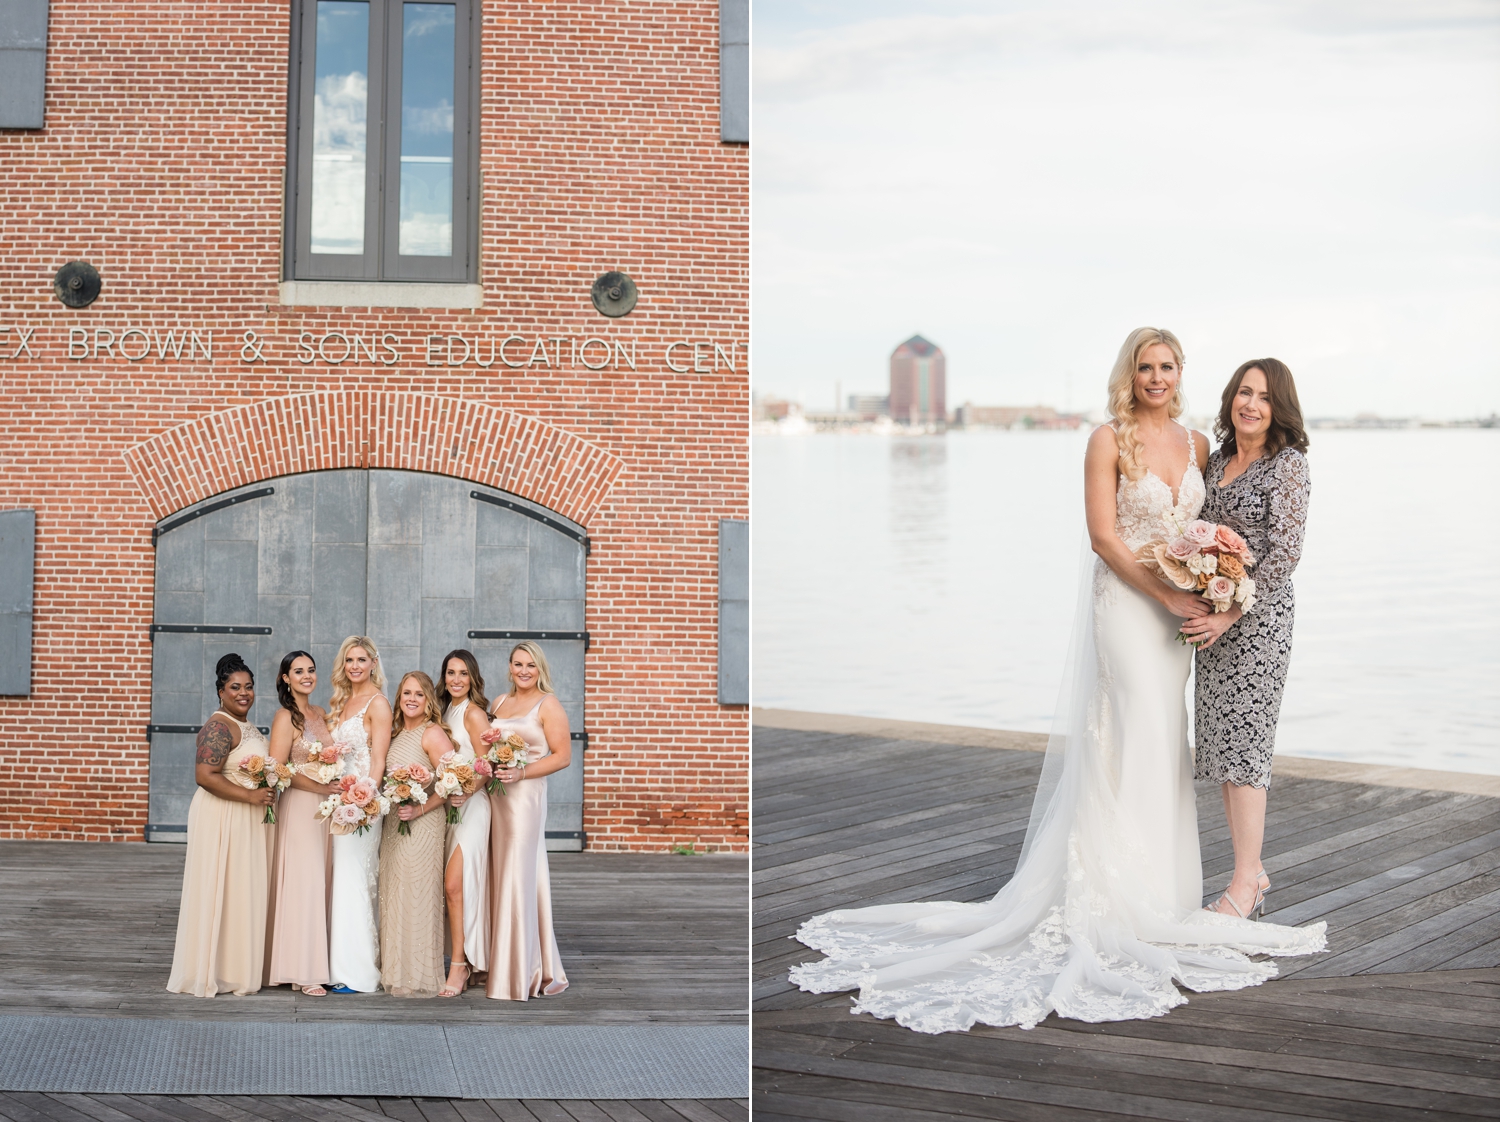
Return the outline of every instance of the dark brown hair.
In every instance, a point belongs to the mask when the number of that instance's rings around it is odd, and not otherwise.
[[[440,704],[445,711],[455,702],[446,687],[446,672],[449,662],[456,658],[461,660],[467,668],[470,679],[470,687],[468,696],[472,704],[483,713],[487,713],[489,702],[484,693],[485,683],[474,654],[466,649],[455,649],[445,655],[440,665],[437,680],[441,684],[437,686],[437,696]]]
[[[1232,417],[1233,405],[1244,376],[1252,369],[1260,369],[1265,375],[1271,408],[1271,421],[1266,436],[1265,458],[1272,459],[1288,446],[1305,454],[1309,444],[1292,373],[1285,363],[1272,357],[1244,362],[1234,373],[1223,392],[1220,410],[1214,425],[1215,433],[1226,456],[1233,456],[1237,450],[1235,430]]]

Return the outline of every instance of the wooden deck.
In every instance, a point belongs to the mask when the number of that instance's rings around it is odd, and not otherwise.
[[[1184,1120],[1337,1119],[1352,1121],[1500,1117],[1500,799],[1480,794],[1278,777],[1271,791],[1264,854],[1274,885],[1266,916],[1284,924],[1328,920],[1330,953],[1281,961],[1282,977],[1253,990],[1198,996],[1161,1019],[1096,1025],[1050,1017],[1035,1030],[977,1028],[966,1034],[922,1035],[866,1015],[850,1016],[850,994],[803,994],[785,981],[788,967],[819,956],[788,938],[804,918],[832,908],[907,900],[989,898],[1009,878],[1018,855],[1041,762],[1038,752],[942,742],[928,732],[916,740],[757,726],[754,736],[753,1109],[757,1122],[785,1119],[921,1122],[954,1116],[1018,1120],[1151,1118]],[[1222,889],[1233,864],[1218,788],[1203,786],[1198,799],[1207,895]],[[916,752],[924,759],[919,783],[901,783]]]
[[[397,1098],[363,1099],[220,1096],[149,1096],[0,1093],[0,1118],[10,1122],[267,1122],[388,1122],[391,1118],[407,1122],[746,1122],[749,1113],[743,1101],[715,1100],[627,1101],[454,1100]]]
[[[185,849],[174,845],[3,842],[0,852],[0,1013],[228,1020],[544,1024],[745,1024],[746,1019],[747,860],[736,856],[679,857],[582,853],[550,855],[557,934],[571,986],[564,994],[523,1003],[488,1000],[478,988],[455,1000],[410,1001],[377,994],[309,998],[279,986],[245,998],[226,995],[207,1000],[166,993]],[[266,1119],[365,1122],[390,1118],[425,1122],[743,1122],[748,1116],[745,1100],[592,1102],[579,1101],[83,1095],[0,1092],[2,1122],[86,1122],[261,1122]]]
[[[502,1023],[515,1024],[746,1023],[747,859],[741,856],[672,856],[550,853],[556,933],[571,987],[561,995],[521,1003],[490,1000],[476,987],[458,999],[411,1001],[381,993],[309,998],[280,985],[243,998],[228,994],[205,1000],[165,992],[173,949],[185,847],[165,844],[109,844],[0,841],[0,1012],[281,1021],[400,1021],[404,1023]]]

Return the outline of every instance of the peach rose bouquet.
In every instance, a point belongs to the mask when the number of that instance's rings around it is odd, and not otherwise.
[[[278,794],[285,791],[290,785],[293,772],[288,765],[279,763],[272,758],[252,754],[241,761],[238,769],[242,774],[242,783],[250,789],[269,788]],[[271,824],[276,823],[275,802],[266,806],[262,823]]]
[[[1237,602],[1244,611],[1250,611],[1255,605],[1255,582],[1248,573],[1255,560],[1244,539],[1229,527],[1197,519],[1185,520],[1174,510],[1163,516],[1164,538],[1153,540],[1135,551],[1136,558],[1167,582],[1182,590],[1199,592],[1212,606],[1214,612],[1226,612]],[[1178,640],[1185,643],[1188,639],[1179,631]]]
[[[450,751],[441,758],[440,772],[433,785],[433,793],[442,799],[461,794],[466,797],[472,794],[476,788],[478,778],[472,761],[466,757],[461,759],[456,751]],[[449,805],[446,811],[447,824],[457,824],[461,819],[460,808]]]
[[[405,805],[424,806],[428,797],[426,787],[433,779],[432,771],[421,763],[411,763],[387,773],[381,795],[396,810]],[[402,820],[397,826],[398,834],[409,835],[411,831],[410,822]]]
[[[344,756],[349,752],[349,746],[345,743],[337,742],[325,746],[319,741],[309,741],[308,746],[308,760],[296,765],[296,770],[319,784],[327,784],[339,777],[342,771]]]
[[[481,741],[489,748],[476,762],[476,768],[481,762],[488,766],[485,774],[490,776],[486,791],[492,793],[498,788],[502,794],[507,794],[503,783],[493,775],[499,770],[524,767],[528,761],[526,744],[520,735],[514,732],[506,733],[501,727],[493,727],[481,735]]]
[[[389,812],[390,804],[380,793],[374,779],[349,775],[339,779],[339,790],[325,799],[319,806],[317,817],[330,820],[330,831],[337,835],[362,834],[374,825],[380,817]]]

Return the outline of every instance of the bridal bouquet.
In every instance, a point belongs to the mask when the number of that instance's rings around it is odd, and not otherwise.
[[[367,777],[356,777],[351,775],[340,778],[338,792],[327,797],[319,806],[317,817],[330,820],[330,832],[339,835],[353,833],[361,835],[378,821],[380,817],[389,812],[390,804],[380,793],[374,780]]]
[[[349,750],[349,744],[337,741],[325,747],[320,741],[308,741],[309,759],[303,763],[296,765],[296,770],[319,784],[329,784],[341,775],[344,759]]]
[[[431,770],[421,763],[413,763],[396,769],[386,774],[381,798],[389,801],[389,805],[397,810],[404,805],[423,806],[427,800],[426,786],[433,778]],[[409,835],[411,831],[410,821],[399,821],[397,829],[399,834]]]
[[[258,755],[251,755],[240,762],[239,769],[249,781],[246,785],[251,789],[268,788],[278,793],[285,791],[290,785],[293,772],[288,765],[279,763],[271,758]],[[263,823],[272,824],[276,822],[274,803],[266,805]]]
[[[442,756],[440,773],[434,783],[432,792],[439,797],[446,798],[456,794],[471,795],[476,788],[478,776],[470,762],[458,760],[458,752],[451,751]],[[460,809],[450,805],[446,811],[446,820],[450,825],[460,822]]]
[[[1247,612],[1255,605],[1255,583],[1248,573],[1255,560],[1244,539],[1229,527],[1201,520],[1183,520],[1175,510],[1162,517],[1166,538],[1150,542],[1135,551],[1136,558],[1168,582],[1185,591],[1197,591],[1212,604],[1214,612],[1225,612],[1236,602]],[[1179,633],[1179,641],[1187,642],[1186,637]]]
[[[526,744],[519,734],[513,732],[506,734],[503,729],[495,727],[481,735],[481,741],[488,746],[488,751],[475,762],[476,771],[481,763],[487,765],[483,773],[490,778],[485,789],[492,794],[498,787],[502,794],[507,794],[503,782],[492,776],[499,770],[524,766],[528,762]]]

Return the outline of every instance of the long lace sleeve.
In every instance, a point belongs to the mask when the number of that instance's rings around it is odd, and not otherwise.
[[[1310,475],[1305,457],[1294,449],[1286,449],[1278,455],[1271,469],[1267,534],[1269,548],[1253,570],[1257,597],[1265,597],[1279,590],[1290,577],[1300,560],[1310,495]]]

